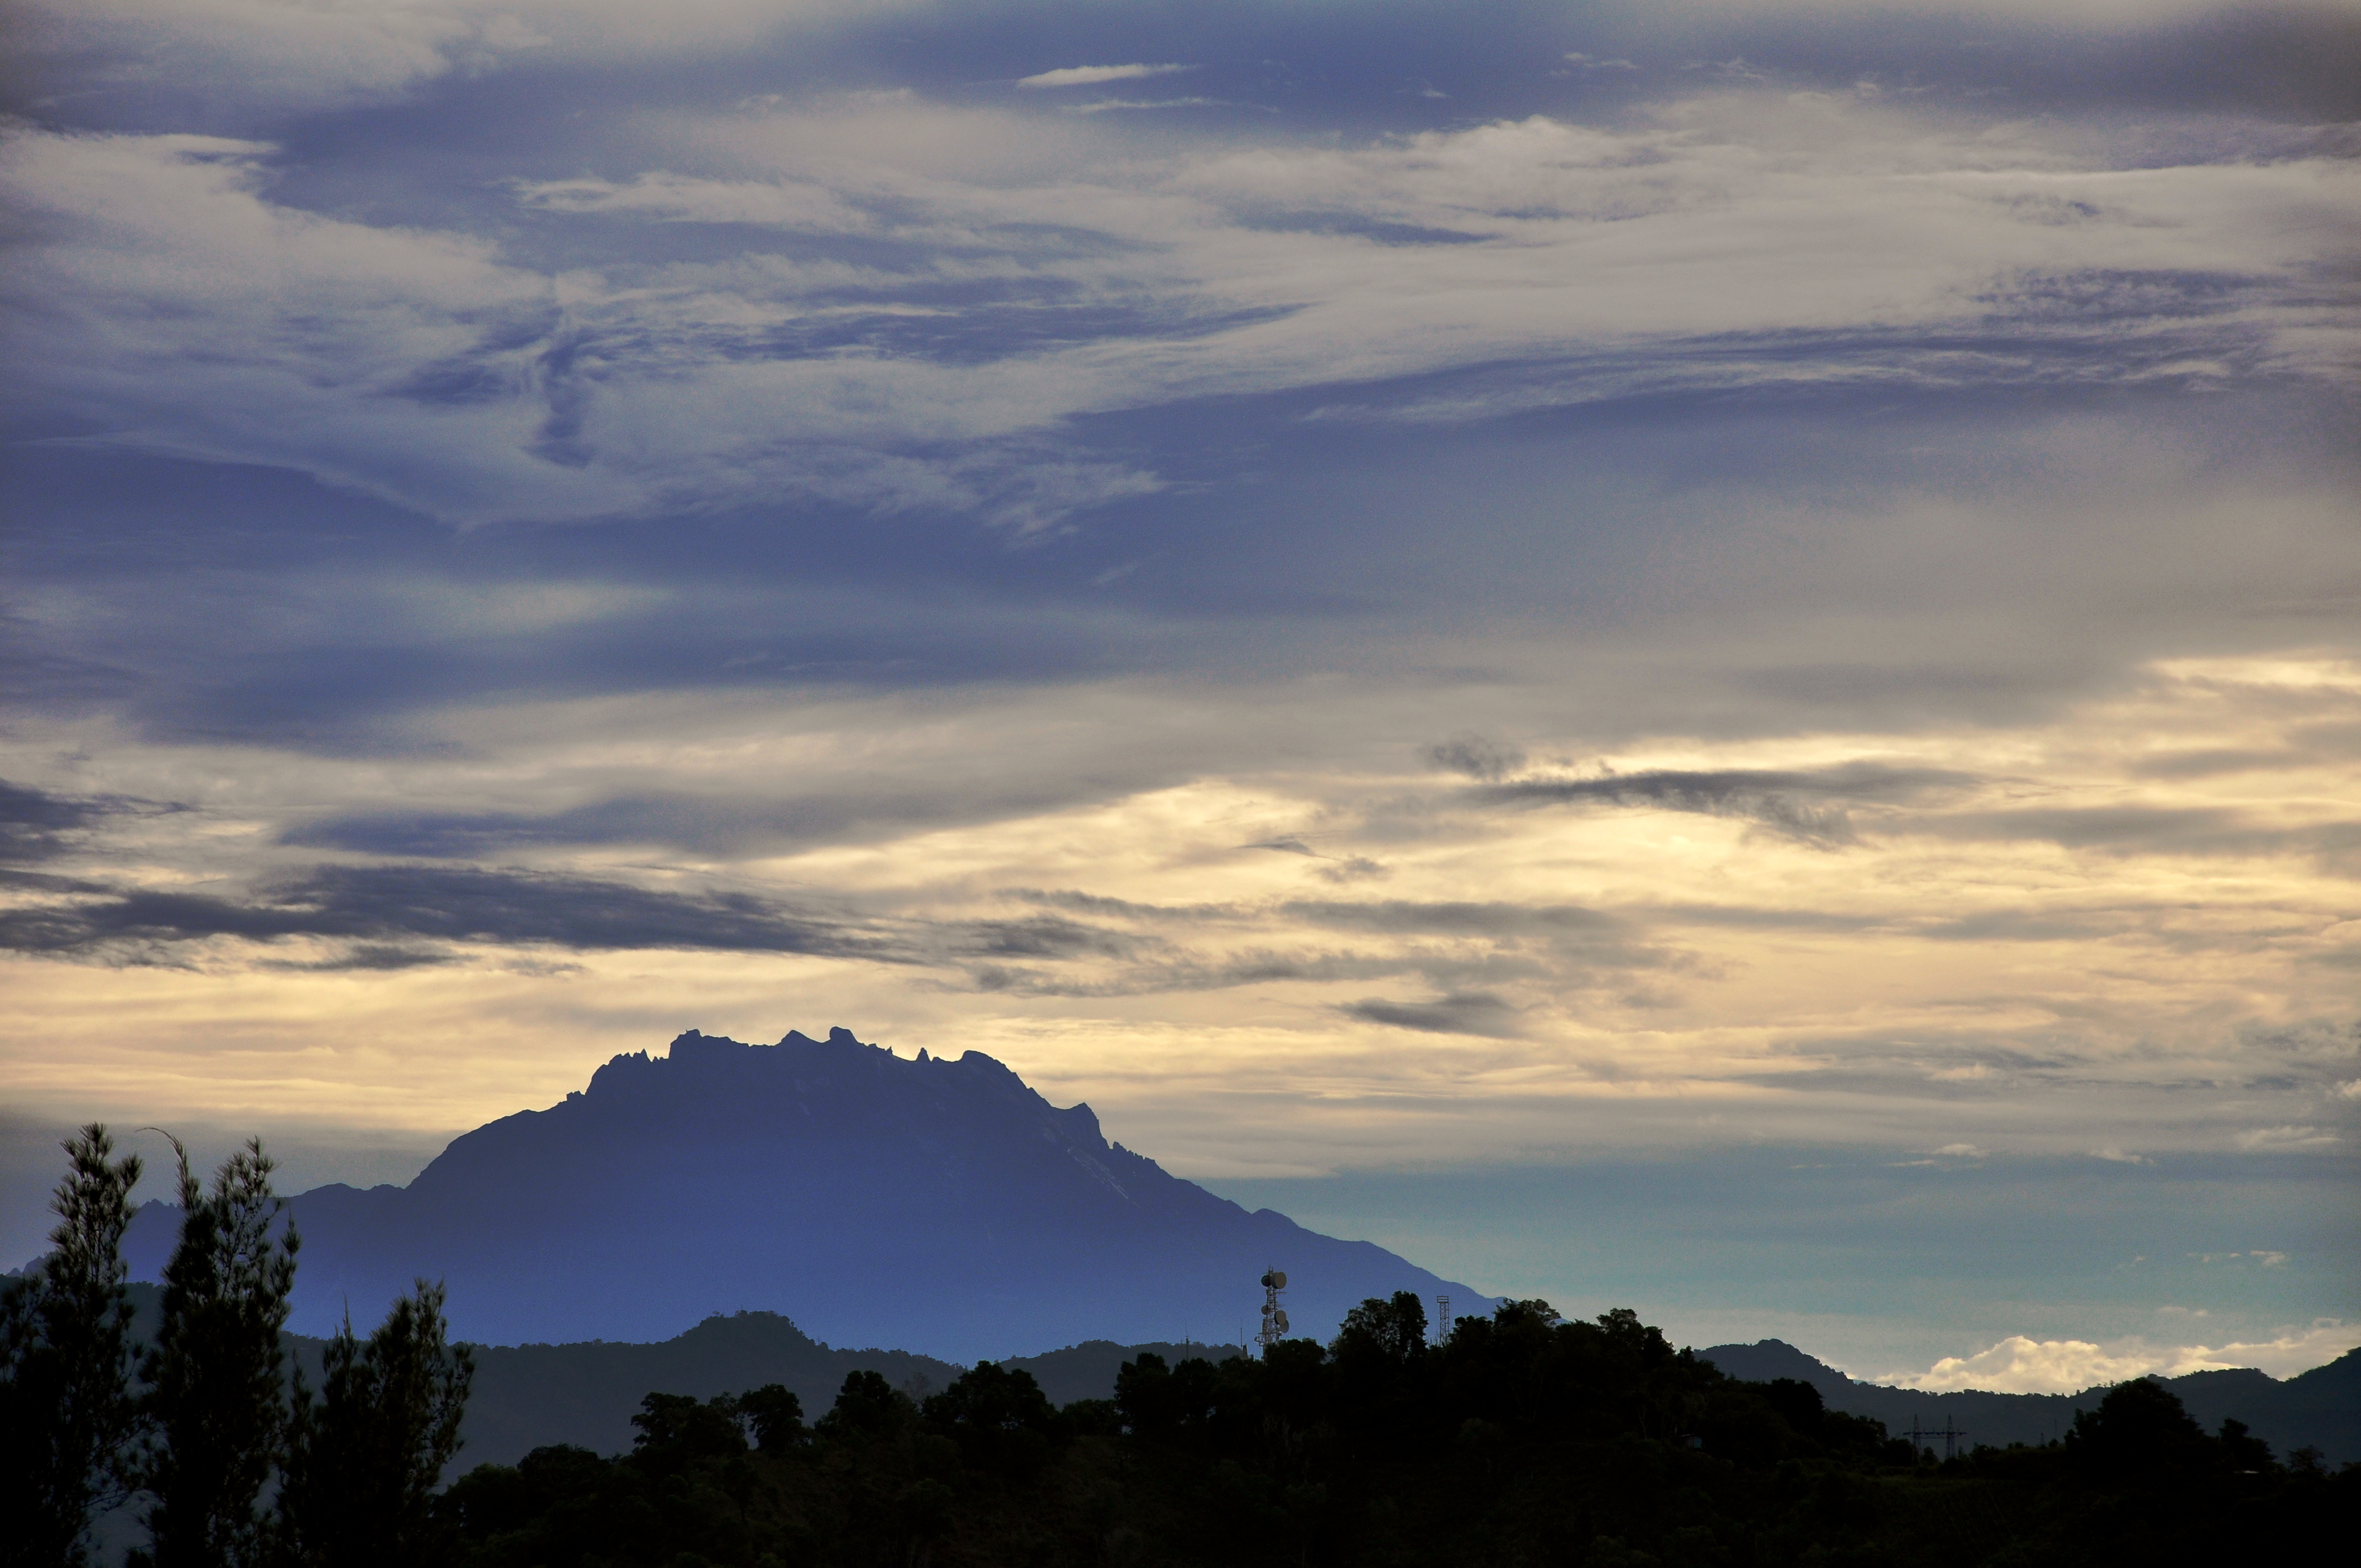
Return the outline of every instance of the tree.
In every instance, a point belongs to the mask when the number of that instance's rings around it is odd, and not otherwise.
[[[76,1564],[85,1560],[90,1519],[123,1495],[138,1413],[129,1386],[137,1353],[121,1241],[134,1212],[130,1195],[142,1171],[136,1155],[112,1160],[115,1146],[104,1125],[92,1123],[63,1145],[71,1165],[51,1202],[61,1222],[49,1236],[54,1248],[35,1276],[11,1285],[0,1301],[0,1513],[11,1522],[0,1534],[0,1563]]]
[[[909,1425],[916,1412],[911,1398],[890,1386],[879,1372],[863,1369],[847,1373],[834,1405],[817,1423],[816,1430],[823,1439],[834,1442],[879,1440],[891,1437]]]
[[[280,1459],[288,1418],[281,1340],[300,1241],[291,1223],[280,1227],[283,1205],[270,1187],[271,1161],[256,1139],[222,1164],[208,1194],[191,1172],[186,1148],[174,1139],[183,1217],[178,1245],[165,1269],[162,1319],[156,1345],[145,1358],[146,1409],[152,1425],[138,1464],[138,1482],[153,1499],[146,1514],[151,1550],[133,1556],[145,1568],[239,1568],[262,1559],[270,1542],[257,1501]]]
[[[1424,1352],[1428,1325],[1423,1301],[1412,1291],[1396,1291],[1389,1299],[1369,1298],[1347,1312],[1330,1353],[1345,1361],[1371,1354],[1389,1363],[1408,1364]]]
[[[752,1429],[757,1448],[763,1453],[783,1453],[798,1447],[807,1438],[799,1397],[775,1382],[740,1395],[735,1406],[740,1419]]]
[[[299,1371],[290,1413],[284,1481],[278,1504],[283,1541],[291,1561],[307,1568],[398,1568],[441,1562],[447,1555],[431,1500],[442,1473],[461,1447],[460,1426],[475,1367],[469,1348],[447,1344],[444,1286],[419,1280],[413,1294],[400,1299],[365,1344],[357,1340],[348,1318],[324,1353],[322,1394],[315,1403]]]
[[[1047,1458],[1057,1414],[1029,1372],[984,1361],[961,1375],[945,1390],[926,1399],[922,1411],[928,1423],[957,1442],[967,1464],[1029,1475]]]
[[[2141,1377],[2118,1385],[2104,1397],[2097,1409],[2079,1411],[2066,1436],[2066,1449],[2086,1475],[2102,1485],[2160,1490],[2202,1479],[2217,1467],[2217,1450],[2175,1394],[2155,1382]]]

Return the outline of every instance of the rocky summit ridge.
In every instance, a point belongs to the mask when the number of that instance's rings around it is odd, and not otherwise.
[[[348,1307],[359,1323],[421,1276],[447,1282],[454,1332],[482,1343],[664,1339],[718,1311],[776,1310],[813,1335],[840,1344],[895,1346],[963,1361],[1095,1339],[1238,1339],[1258,1309],[1257,1275],[1273,1265],[1289,1271],[1294,1332],[1325,1335],[1355,1301],[1400,1289],[1452,1296],[1459,1311],[1488,1310],[1489,1299],[1373,1245],[1315,1234],[1272,1211],[1246,1212],[1106,1139],[1088,1105],[1056,1108],[1005,1065],[983,1054],[905,1059],[837,1027],[823,1040],[792,1031],[773,1047],[686,1032],[662,1055],[617,1055],[558,1105],[504,1117],[456,1138],[406,1187],[323,1187],[295,1196],[290,1207],[302,1237],[292,1329],[330,1332]],[[153,1278],[169,1249],[178,1212],[151,1204],[126,1242],[136,1274]]]

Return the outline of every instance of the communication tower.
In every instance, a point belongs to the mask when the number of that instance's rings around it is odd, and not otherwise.
[[[1259,1280],[1266,1293],[1261,1313],[1261,1329],[1255,1338],[1266,1358],[1270,1348],[1286,1337],[1289,1327],[1288,1316],[1280,1302],[1280,1297],[1288,1283],[1288,1277],[1282,1270],[1268,1269]]]
[[[1447,1294],[1440,1294],[1435,1299],[1438,1319],[1435,1335],[1436,1343],[1440,1343],[1448,1339],[1452,1330],[1451,1297]]]

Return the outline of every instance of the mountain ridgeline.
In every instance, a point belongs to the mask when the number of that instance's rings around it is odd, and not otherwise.
[[[317,1335],[428,1278],[446,1282],[452,1334],[483,1343],[668,1338],[714,1314],[750,1309],[785,1313],[807,1333],[839,1344],[895,1346],[961,1361],[1090,1340],[1239,1339],[1258,1307],[1257,1276],[1274,1265],[1289,1272],[1294,1332],[1325,1336],[1364,1298],[1450,1293],[1461,1311],[1488,1311],[1493,1300],[1371,1245],[1315,1234],[1270,1210],[1250,1212],[1106,1140],[1086,1104],[1059,1110],[990,1056],[905,1059],[836,1028],[823,1041],[793,1032],[768,1047],[687,1031],[661,1057],[618,1055],[561,1104],[505,1117],[457,1138],[407,1187],[322,1187],[293,1197],[290,1210],[303,1239],[290,1328]],[[149,1204],[125,1242],[135,1278],[154,1278],[172,1244],[178,1211]]]
[[[1975,1446],[2043,1445],[2071,1431],[2078,1413],[2097,1410],[2110,1390],[2104,1384],[2070,1394],[2008,1393],[1973,1389],[1936,1392],[1861,1382],[1783,1341],[1766,1340],[1753,1343],[1713,1346],[1696,1353],[1729,1376],[1760,1384],[1785,1378],[1816,1388],[1828,1409],[1883,1421],[1889,1433],[1902,1435],[1913,1427],[1936,1434],[1948,1426],[1961,1433],[1953,1445],[1961,1453]],[[2332,1465],[2361,1462],[2361,1350],[2281,1381],[2254,1368],[2206,1371],[2148,1379],[2172,1393],[2202,1428],[2216,1431],[2224,1419],[2236,1419],[2283,1454],[2313,1448]]]

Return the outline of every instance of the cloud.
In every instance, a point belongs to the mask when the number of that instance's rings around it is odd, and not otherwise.
[[[250,899],[148,890],[0,911],[0,950],[148,963],[175,961],[173,948],[219,937],[267,943],[295,937],[358,942],[338,967],[408,967],[368,962],[366,956],[414,952],[401,939],[553,946],[577,950],[673,948],[809,954],[908,963],[910,948],[858,922],[813,915],[740,893],[674,894],[578,876],[516,871],[393,865],[322,867],[269,886]]]
[[[1532,114],[1456,129],[1312,146],[1287,137],[1158,143],[1075,128],[1059,150],[1007,112],[814,95],[787,106],[708,113],[664,149],[619,148],[620,176],[508,177],[515,213],[373,223],[304,208],[265,140],[179,135],[19,135],[5,153],[6,197],[34,236],[11,271],[13,359],[35,368],[19,399],[75,421],[82,441],[283,466],[456,522],[677,515],[764,504],[780,495],[877,511],[961,515],[1029,538],[1171,485],[1152,466],[1082,447],[1077,422],[1215,398],[1323,394],[1327,417],[1466,421],[1634,398],[1854,386],[1887,392],[2108,380],[2226,386],[2342,374],[2333,323],[2345,319],[2311,281],[2361,192],[2333,159],[2113,159],[2024,122],[1993,131],[1895,109],[1742,95],[1673,104],[1655,118],[1602,126]],[[942,148],[1040,144],[1010,170],[940,170]]]
[[[1297,900],[1278,906],[1280,915],[1332,927],[1488,938],[1561,935],[1603,936],[1621,934],[1628,929],[1626,921],[1579,906],[1516,905],[1507,903],[1385,901],[1350,902]]]
[[[2342,1141],[2339,1135],[2327,1129],[2311,1125],[2282,1124],[2278,1126],[2251,1128],[2236,1134],[2235,1142],[2239,1148],[2252,1152],[2268,1152],[2334,1146]]]
[[[1524,768],[1527,753],[1511,743],[1497,743],[1468,731],[1445,741],[1431,743],[1422,752],[1433,766],[1487,782],[1497,782]]]
[[[1973,784],[1971,776],[1949,770],[1900,768],[1880,763],[1859,762],[1812,771],[1727,770],[1716,771],[1664,769],[1579,778],[1532,778],[1488,784],[1470,792],[1472,797],[1491,804],[1521,805],[1591,803],[1744,818],[1796,841],[1831,849],[1852,843],[1857,836],[1843,805],[1910,802]]]
[[[1343,1004],[1337,1009],[1347,1016],[1366,1022],[1418,1032],[1511,1039],[1519,1034],[1517,1010],[1499,996],[1485,992],[1451,993],[1428,1003],[1401,1003],[1370,997]]]
[[[1315,858],[1319,858],[1319,852],[1295,836],[1283,836],[1239,846],[1245,849],[1265,850]]]
[[[1940,1392],[1971,1388],[2011,1393],[2069,1394],[2149,1376],[2175,1377],[2196,1372],[2252,1365],[2281,1378],[2323,1364],[2361,1344],[2361,1327],[2331,1319],[2268,1341],[2234,1342],[2217,1345],[2155,1346],[2135,1340],[2102,1343],[2079,1340],[2037,1340],[2015,1334],[1971,1356],[1943,1358],[1926,1373],[1877,1378],[1886,1385]]]
[[[857,8],[826,0],[758,5],[741,0],[677,0],[658,18],[632,0],[373,0],[367,5],[292,6],[271,0],[29,0],[27,23],[17,29],[19,48],[79,90],[77,96],[146,97],[149,115],[163,107],[222,116],[313,112],[390,103],[445,78],[478,76],[525,62],[608,65],[741,49],[765,35],[823,25]],[[107,103],[120,113],[137,114],[135,105]]]
[[[1235,106],[1228,100],[1202,96],[1183,97],[1149,100],[1099,100],[1064,106],[1069,113],[1087,115],[1121,112],[1185,108]]]
[[[1020,78],[1016,85],[1028,89],[1049,89],[1157,77],[1186,71],[1193,68],[1180,63],[1131,63],[1058,68]]]
[[[20,866],[61,857],[76,847],[85,831],[106,817],[139,808],[140,804],[107,797],[81,797],[58,795],[0,780],[0,864]]]

